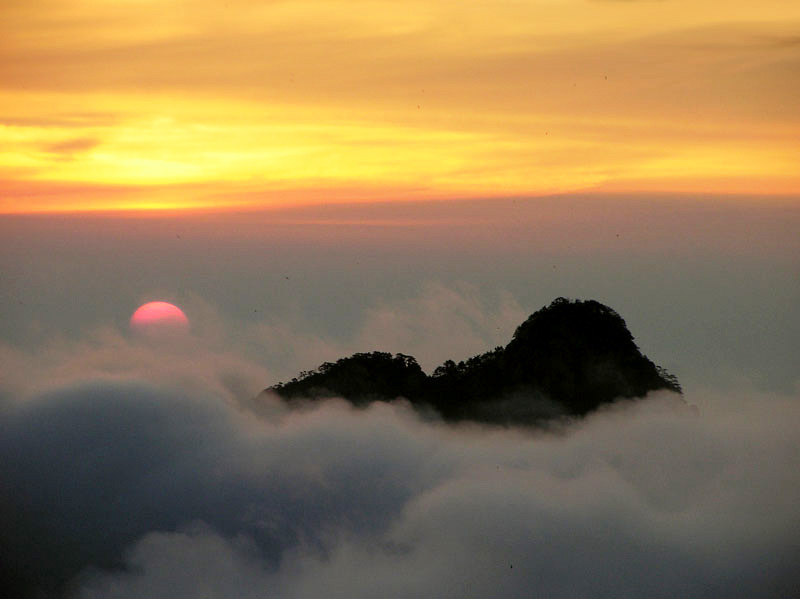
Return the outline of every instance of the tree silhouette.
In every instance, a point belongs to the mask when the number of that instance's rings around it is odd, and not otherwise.
[[[280,383],[266,390],[286,400],[342,397],[359,407],[375,401],[388,401],[401,397],[422,409],[433,409],[448,421],[470,420],[506,424],[538,424],[557,416],[582,416],[618,398],[642,397],[650,391],[661,389],[682,393],[678,379],[642,355],[621,316],[612,309],[594,300],[571,300],[561,297],[533,314],[517,328],[509,344],[457,363],[448,359],[428,377],[412,356],[382,352],[360,353],[321,366],[285,383]]]

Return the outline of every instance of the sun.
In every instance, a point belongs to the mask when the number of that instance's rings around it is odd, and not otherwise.
[[[153,301],[141,305],[132,315],[130,319],[130,328],[134,333],[143,334],[147,336],[157,336],[177,334],[183,334],[189,331],[189,320],[181,309],[173,304],[162,301]]]

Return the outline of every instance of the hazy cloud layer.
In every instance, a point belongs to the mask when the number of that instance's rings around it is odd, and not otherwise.
[[[617,407],[549,433],[427,423],[401,403],[356,411],[341,401],[291,413],[278,403],[268,403],[253,413],[248,397],[284,376],[354,351],[403,351],[436,363],[443,356],[474,353],[506,341],[522,316],[512,295],[480,293],[468,285],[428,283],[420,293],[370,303],[348,338],[320,334],[303,314],[245,323],[194,297],[181,304],[194,319],[190,336],[156,343],[129,335],[120,324],[91,328],[74,339],[62,334],[29,349],[0,345],[0,577],[11,594],[36,585],[52,589],[64,584],[81,599],[144,597],[530,597],[783,597],[797,595],[800,527],[800,426],[800,395],[688,390],[690,408],[669,394]]]
[[[447,285],[432,281],[405,299],[378,301],[365,310],[360,322],[346,338],[336,338],[316,330],[303,315],[283,321],[268,315],[252,324],[220,315],[217,309],[198,297],[187,298],[182,304],[192,318],[192,331],[184,337],[151,339],[138,337],[123,328],[107,325],[89,328],[75,340],[56,335],[26,349],[0,343],[0,377],[6,390],[18,396],[26,396],[56,386],[90,380],[142,380],[171,388],[215,394],[232,401],[247,399],[270,385],[347,354],[375,350],[413,354],[429,372],[450,357],[465,358],[508,342],[514,330],[528,315],[508,292],[483,295],[474,287],[465,284]]]
[[[702,408],[694,411],[668,395],[619,406],[563,430],[546,434],[472,427],[454,428],[423,422],[402,405],[379,405],[361,412],[334,401],[308,411],[287,413],[276,404],[265,419],[210,394],[169,392],[138,384],[96,383],[58,389],[24,401],[7,400],[3,408],[0,457],[3,574],[50,582],[77,576],[80,597],[109,598],[155,596],[206,597],[528,597],[533,593],[554,597],[789,597],[798,590],[800,474],[797,469],[800,397],[689,397]],[[125,563],[127,571],[103,570]]]
[[[408,301],[384,304],[367,310],[362,326],[353,344],[366,350],[376,349],[413,355],[424,369],[430,372],[447,359],[469,357],[507,343],[515,330],[529,315],[508,292],[497,293],[493,301],[482,296],[476,288],[463,284],[451,287],[438,283],[427,283],[417,296]]]
[[[0,322],[0,343],[28,352],[19,359],[42,380],[41,358],[58,338],[88,342],[90,332],[112,325],[123,338],[129,316],[144,300],[165,299],[181,306],[193,321],[194,351],[211,345],[258,363],[276,376],[256,382],[262,387],[355,351],[386,350],[413,354],[425,364],[452,357],[466,357],[506,342],[518,323],[516,313],[528,315],[559,296],[597,299],[621,313],[644,354],[678,375],[684,385],[738,386],[738,376],[771,391],[791,392],[797,380],[796,357],[800,326],[796,307],[800,301],[800,213],[797,202],[774,203],[757,197],[728,201],[630,197],[626,198],[561,197],[524,201],[329,206],[267,212],[146,218],[7,217],[0,220],[0,299],[5,313]],[[6,359],[0,359],[0,379],[19,378]],[[74,360],[72,343],[62,342],[66,361]],[[201,296],[211,307],[197,306],[193,294]]]
[[[243,358],[240,353],[221,342],[199,334],[191,334],[181,338],[163,340],[138,339],[113,327],[101,327],[90,331],[78,341],[59,339],[47,340],[29,351],[0,344],[1,373],[4,391],[23,397],[56,386],[69,385],[92,380],[113,381],[146,380],[166,388],[194,392],[212,393],[232,401],[248,396],[261,388],[274,377],[270,370],[257,361]]]

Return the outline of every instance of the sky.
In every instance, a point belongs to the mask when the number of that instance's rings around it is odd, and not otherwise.
[[[189,208],[350,201],[523,196],[581,191],[799,194],[800,131],[797,32],[800,10],[795,2],[727,0],[547,0],[480,2],[432,1],[295,1],[275,2],[172,0],[83,0],[20,2],[9,0],[0,7],[0,175],[4,187],[0,212]]]
[[[532,589],[547,597],[783,597],[799,595],[800,460],[800,175],[799,4],[784,1],[578,0],[380,2],[8,1],[0,3],[0,509],[0,585],[22,597],[117,599],[141,597],[529,597]],[[504,345],[524,318],[559,297],[599,300],[621,314],[641,351],[680,379],[685,394],[656,393],[544,431],[446,425],[413,412],[403,401],[357,410],[338,400],[296,411],[257,393],[271,385],[358,351],[413,354],[425,371]],[[128,326],[135,309],[149,301],[172,301],[189,317],[188,330],[165,337],[142,336]]]
[[[4,309],[0,339],[0,575],[19,598],[32,588],[61,589],[48,596],[67,599],[116,599],[146,597],[529,597],[532,587],[551,597],[784,597],[798,594],[800,380],[796,361],[800,331],[799,207],[795,204],[692,198],[553,197],[544,199],[356,204],[186,215],[7,215],[0,220],[0,296]],[[547,432],[448,425],[425,419],[401,403],[356,410],[335,401],[292,413],[274,399],[252,399],[266,387],[355,352],[378,350],[414,355],[428,374],[447,358],[464,359],[508,342],[517,324],[558,296],[599,300],[621,313],[642,352],[678,377],[685,395],[655,394]],[[190,331],[174,338],[142,337],[127,326],[136,307],[154,299],[175,302],[189,317]]]

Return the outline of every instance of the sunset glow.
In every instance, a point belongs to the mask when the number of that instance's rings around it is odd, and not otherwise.
[[[440,597],[526,599],[532,596],[697,599],[798,597],[800,402],[800,0],[0,0],[0,575],[2,595],[14,599],[136,599],[151,597],[279,597],[289,599]]]
[[[575,190],[800,194],[800,114],[797,110],[800,4],[776,0],[759,3],[724,0],[644,2],[573,0],[465,4],[451,0],[409,1],[230,2],[47,0],[38,3],[4,2],[0,10],[0,213],[82,210],[138,210],[291,204],[315,202],[541,195]]]

